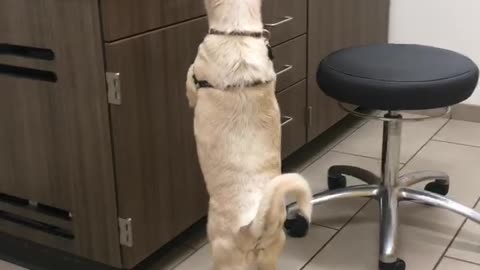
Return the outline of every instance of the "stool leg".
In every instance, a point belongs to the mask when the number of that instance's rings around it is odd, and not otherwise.
[[[314,195],[312,201],[312,205],[318,205],[323,203],[328,202],[334,201],[342,199],[362,197],[372,198],[376,198],[379,193],[379,189],[380,189],[378,185],[363,185],[359,186],[355,186],[333,191],[328,191],[320,193]],[[292,218],[297,214],[298,207],[296,202],[295,202],[287,206],[287,217]]]
[[[449,185],[449,177],[446,173],[435,171],[418,171],[420,172],[415,172],[406,174],[401,176],[398,181],[398,184],[401,186],[408,187],[424,181],[440,181],[446,185]]]
[[[350,187],[343,189],[325,192],[313,195],[312,205],[318,205],[327,202],[335,201],[335,200],[351,198],[360,197],[377,197],[379,189],[379,186],[375,185],[363,185],[357,186]]]
[[[361,185],[332,191],[328,191],[314,195],[312,202],[313,205],[318,205],[324,203],[338,200],[343,199],[359,197],[370,197],[376,198],[381,188],[377,185],[367,186],[369,185]],[[304,237],[308,230],[308,221],[303,217],[299,214],[298,207],[297,203],[293,203],[287,206],[287,218],[284,224],[284,227],[287,234],[292,237]]]
[[[380,210],[381,214],[380,227],[380,255],[379,266],[380,270],[405,270],[405,263],[396,257],[397,236],[398,224],[398,204],[397,183],[400,159],[401,135],[402,126],[401,119],[401,115],[395,112],[391,112],[386,115],[391,121],[384,122],[383,144],[382,157],[382,176],[384,191],[380,196]]]
[[[463,205],[443,196],[431,192],[425,191],[420,191],[408,188],[401,188],[399,192],[400,199],[413,200],[421,202],[437,207],[446,209],[453,212],[461,215],[475,222],[480,224],[480,213],[469,207]]]
[[[346,175],[354,177],[368,184],[369,185],[376,185],[380,184],[381,181],[379,177],[375,174],[365,169],[353,166],[343,165],[336,165],[329,168],[328,175],[329,179],[331,178],[335,178],[341,175],[341,176],[345,176]]]
[[[386,190],[381,196],[379,201],[380,207],[380,262],[388,264],[397,262],[396,251],[396,242],[398,226],[398,203],[396,194],[393,194]]]

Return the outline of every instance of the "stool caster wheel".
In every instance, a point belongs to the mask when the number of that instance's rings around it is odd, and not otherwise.
[[[392,263],[385,263],[380,261],[379,264],[379,270],[404,270],[406,269],[406,265],[404,261],[399,259],[396,262]]]
[[[294,238],[301,238],[306,236],[309,230],[309,223],[307,219],[303,216],[301,214],[297,213],[294,218],[286,219],[286,220],[284,224],[284,228],[287,235]]]
[[[329,175],[328,178],[328,186],[329,190],[335,190],[339,189],[346,188],[347,184],[347,180],[345,176],[340,174],[336,175]]]
[[[444,196],[448,194],[449,190],[449,183],[443,180],[436,180],[433,182],[429,183],[425,186],[425,190],[436,194]]]

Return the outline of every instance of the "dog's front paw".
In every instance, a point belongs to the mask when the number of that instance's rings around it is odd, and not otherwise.
[[[190,107],[193,108],[196,106],[197,102],[197,94],[196,90],[191,90],[188,88],[187,87],[186,97],[187,95],[188,102]]]
[[[193,65],[191,66],[187,74],[186,87],[186,94],[189,104],[190,107],[193,108],[196,106],[198,97],[197,94],[197,89],[195,83],[193,79]]]

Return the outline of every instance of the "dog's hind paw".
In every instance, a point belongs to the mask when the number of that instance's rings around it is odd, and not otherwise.
[[[286,233],[291,237],[297,238],[301,238],[306,236],[309,230],[309,225],[310,227],[309,221],[300,213],[296,213],[294,217],[290,218],[289,218],[285,221],[284,226]]]

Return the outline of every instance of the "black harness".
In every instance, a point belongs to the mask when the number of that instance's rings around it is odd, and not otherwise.
[[[238,36],[258,38],[263,38],[266,40],[266,44],[268,51],[268,56],[270,60],[274,59],[273,51],[268,41],[270,38],[270,32],[266,30],[261,32],[247,31],[235,31],[227,32],[221,31],[214,29],[209,29],[209,35]],[[206,80],[198,80],[194,73],[193,75],[193,79],[197,89],[204,88],[216,88]],[[245,86],[248,87],[253,87],[264,84],[269,83],[269,81],[255,81]],[[235,88],[240,87],[240,85],[229,85],[225,88]],[[241,85],[244,86],[246,85]]]

